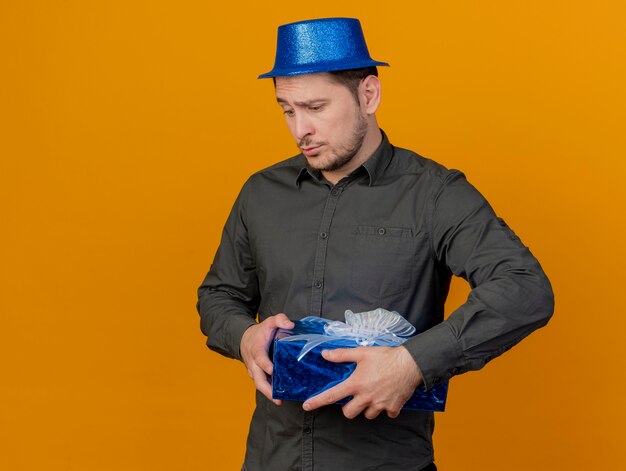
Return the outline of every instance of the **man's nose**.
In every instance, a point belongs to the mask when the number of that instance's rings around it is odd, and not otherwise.
[[[295,129],[296,137],[299,141],[308,136],[314,134],[314,128],[312,123],[308,116],[304,113],[298,113],[295,118]]]

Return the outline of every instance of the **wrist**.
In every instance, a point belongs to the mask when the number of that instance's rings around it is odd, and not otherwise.
[[[253,329],[250,329],[253,327],[257,325],[259,325],[255,323],[250,325],[243,331],[239,344],[239,356],[244,362],[245,364],[245,360],[244,355],[247,354],[247,349],[245,348],[247,341],[247,340],[251,334]]]
[[[416,388],[423,383],[423,377],[419,366],[407,348],[401,345],[397,350],[398,350],[401,357],[401,363],[405,366],[406,370],[409,374],[409,377],[414,379],[414,387]]]

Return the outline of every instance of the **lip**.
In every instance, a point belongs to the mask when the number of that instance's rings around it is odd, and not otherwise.
[[[301,148],[302,153],[307,157],[316,155],[318,152],[321,146],[312,146],[314,147],[309,147]]]

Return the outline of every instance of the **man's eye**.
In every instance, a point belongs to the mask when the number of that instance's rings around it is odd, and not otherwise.
[[[284,110],[283,113],[284,115],[289,116],[290,116],[290,117],[294,115],[294,111],[289,109],[288,110]]]
[[[317,105],[315,106],[310,106],[309,108],[310,110],[315,112],[320,111],[324,108],[323,107],[322,105]]]

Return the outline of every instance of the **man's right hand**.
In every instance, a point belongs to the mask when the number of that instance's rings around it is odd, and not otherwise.
[[[279,406],[283,401],[272,399],[272,389],[267,377],[272,375],[273,371],[273,364],[268,355],[269,348],[274,338],[276,330],[280,328],[285,329],[293,329],[294,323],[289,320],[285,314],[282,313],[269,317],[262,322],[251,326],[243,334],[240,344],[240,354],[247,368],[249,376],[252,378],[257,389],[265,396]]]

